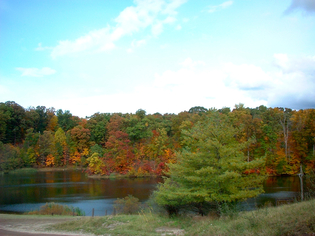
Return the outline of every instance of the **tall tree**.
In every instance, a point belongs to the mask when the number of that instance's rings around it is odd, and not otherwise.
[[[66,132],[71,129],[75,127],[77,124],[73,118],[73,117],[69,110],[64,111],[64,113],[60,108],[57,112],[58,122],[59,127],[60,127]]]
[[[44,166],[46,165],[46,160],[48,156],[49,155],[53,156],[55,154],[54,141],[54,136],[52,132],[50,131],[44,131],[42,135],[40,135],[38,140],[39,154],[38,164]]]
[[[47,111],[45,106],[37,106],[35,110],[38,115],[39,115],[38,118],[37,123],[36,123],[34,128],[36,132],[38,132],[43,133],[44,129],[45,131],[48,123],[48,116]]]
[[[124,118],[116,114],[111,117],[110,121],[107,126],[109,133],[109,137],[106,143],[107,153],[103,156],[105,156],[105,162],[114,162],[113,166],[107,165],[106,168],[107,168],[105,172],[107,173],[115,172],[122,173],[126,174],[131,169],[134,159],[134,155],[131,148],[129,144],[130,142],[128,134],[122,131],[122,127],[124,122]]]
[[[170,178],[165,185],[160,185],[155,195],[157,203],[169,209],[185,204],[195,206],[200,214],[204,214],[204,206],[211,202],[219,205],[226,202],[234,202],[248,198],[254,197],[263,192],[263,188],[262,184],[264,177],[259,174],[264,165],[264,160],[262,159],[247,162],[247,158],[242,151],[248,143],[239,143],[235,138],[239,131],[230,124],[226,116],[214,113],[210,116],[208,116],[204,122],[199,122],[190,130],[184,132],[187,145],[182,151],[177,153],[178,162],[174,164],[170,164]],[[169,202],[174,205],[172,207]]]
[[[287,162],[290,162],[290,155],[289,138],[291,125],[291,121],[290,119],[292,115],[292,109],[284,108],[286,109],[280,108],[275,108],[277,112],[277,114],[276,112],[277,118],[282,128],[283,132],[284,148],[285,152],[285,156],[287,160]]]
[[[134,115],[130,117],[127,119],[126,120],[127,125],[126,132],[129,136],[130,139],[133,143],[138,142],[142,139],[144,139],[148,138],[152,136],[152,133],[149,126],[149,119],[143,116],[142,117],[142,112],[141,115]]]
[[[0,104],[0,111],[6,120],[5,119],[6,126],[5,137],[3,140],[4,143],[9,143],[14,144],[21,143],[24,138],[25,133],[26,129],[25,122],[25,110],[23,107],[16,103],[12,101],[8,101]]]
[[[191,113],[202,115],[202,114],[207,112],[209,110],[205,108],[200,106],[196,106],[191,108],[190,108],[188,112]]]
[[[88,119],[86,126],[90,131],[91,133],[91,141],[99,145],[105,145],[106,139],[108,138],[107,133],[108,135],[107,129],[106,127],[110,119],[111,115],[108,113],[96,113]]]

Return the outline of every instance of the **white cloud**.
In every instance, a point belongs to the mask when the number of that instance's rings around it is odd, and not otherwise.
[[[162,14],[174,15],[178,14],[177,13],[176,9],[186,2],[188,1],[186,0],[172,0],[170,1],[166,4],[165,5],[164,9],[162,10]]]
[[[163,29],[163,23],[161,22],[157,22],[156,24],[152,25],[151,30],[152,34],[155,36],[157,36],[162,33]]]
[[[163,23],[168,24],[174,23],[176,20],[176,18],[174,17],[168,16],[164,21],[163,19]]]
[[[10,92],[8,88],[2,85],[0,85],[0,93],[1,95],[8,94]]]
[[[286,68],[287,70],[288,64],[288,56],[285,54],[274,54],[275,64],[276,65],[283,69]]]
[[[225,63],[215,67],[200,60],[194,60],[188,57],[181,64],[181,68],[174,70],[170,69],[163,72],[152,75],[154,81],[150,82],[150,78],[148,76],[148,83],[129,88],[127,92],[117,92],[113,94],[100,94],[100,91],[97,96],[85,96],[80,93],[49,102],[45,102],[46,106],[52,106],[64,109],[69,109],[72,113],[83,117],[91,115],[97,112],[112,112],[133,113],[140,108],[144,109],[149,113],[177,113],[188,109],[194,106],[203,106],[207,108],[216,107],[216,108],[229,107],[234,107],[235,104],[242,103],[249,107],[256,107],[262,105],[274,107],[275,106],[289,107],[295,109],[300,109],[310,107],[315,107],[315,94],[314,65],[314,57],[309,57],[297,59],[284,54],[274,56],[281,61],[282,68],[278,65],[274,67],[274,71],[267,71],[259,66],[251,64],[243,64]],[[107,103],[102,109],[96,101],[115,101]],[[138,41],[134,40],[133,45],[143,45],[144,41]],[[270,58],[271,64],[275,58]],[[305,62],[308,66],[302,66]]]
[[[131,44],[131,48],[127,49],[127,52],[130,53],[134,52],[134,49],[137,48],[138,48],[146,44],[146,40],[144,39],[140,40],[133,40]]]
[[[181,63],[179,64],[185,67],[193,68],[198,65],[204,65],[206,64],[202,61],[194,61],[189,57],[187,58]]]
[[[270,76],[259,67],[258,66],[245,64],[241,65],[235,65],[232,63],[228,63],[224,65],[224,70],[227,75],[225,82],[227,86],[232,87],[243,90],[259,90],[264,89],[264,88],[269,86],[272,80]]]
[[[89,32],[88,34],[77,39],[73,41],[68,40],[60,41],[58,45],[54,47],[52,52],[51,55],[54,58],[68,54],[84,51],[89,49],[108,50],[114,48],[114,45],[110,37],[110,27],[107,27],[102,29]]]
[[[176,71],[168,70],[161,74],[156,74],[155,77],[154,88],[160,91],[161,94],[168,99],[169,103],[165,102],[164,106],[170,106],[169,110],[176,108],[181,104],[185,104],[180,106],[180,110],[177,109],[176,112],[187,110],[193,106],[200,105],[208,108],[213,107],[220,108],[225,106],[232,107],[240,102],[244,103],[248,106],[255,107],[267,103],[265,100],[257,96],[252,96],[251,91],[243,90],[236,86],[231,86],[226,84],[226,79],[231,75],[236,81],[240,74],[247,74],[240,71],[245,70],[251,67],[249,66],[237,68],[237,65],[229,64],[230,69],[226,66],[216,69],[210,68],[206,66],[200,67],[196,70],[195,65],[207,65],[201,61],[193,61],[190,57],[180,64],[184,67]]]
[[[286,54],[274,54],[274,64],[278,69],[277,73],[273,74],[273,86],[270,92],[270,97],[269,101],[271,106],[284,106],[289,107],[295,109],[303,109],[313,107],[315,106],[315,56],[301,57],[290,57]]]
[[[233,1],[225,1],[227,2],[223,2],[222,4],[214,6],[209,6],[208,8],[208,12],[211,13],[212,13],[216,11],[224,9],[232,5],[233,3]]]
[[[123,10],[114,21],[115,25],[106,27],[98,30],[92,31],[87,34],[72,41],[68,40],[59,41],[59,44],[53,48],[51,55],[54,58],[65,55],[89,50],[100,51],[115,49],[115,42],[124,36],[131,35],[149,27],[151,27],[151,31],[154,36],[156,36],[162,33],[164,24],[171,24],[177,21],[175,17],[177,13],[176,10],[179,6],[186,2],[186,0],[175,0],[171,1],[161,0],[134,0],[135,6],[128,7]]]
[[[56,73],[56,70],[52,69],[48,67],[43,67],[42,69],[34,68],[22,68],[20,67],[15,69],[22,72],[21,76],[37,77],[41,77],[51,75]]]
[[[38,43],[38,47],[34,49],[36,50],[34,51],[39,51],[50,50],[54,48],[52,47],[46,47],[48,46],[43,47],[42,44],[43,43]]]
[[[177,30],[181,30],[182,28],[182,26],[180,25],[178,25],[174,28]]]
[[[274,54],[274,64],[284,73],[302,73],[306,74],[315,73],[315,56],[301,57],[289,58],[287,54]]]

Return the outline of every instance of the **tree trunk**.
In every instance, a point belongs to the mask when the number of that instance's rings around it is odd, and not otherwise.
[[[298,175],[300,179],[300,183],[301,197],[301,201],[305,200],[304,199],[303,183],[303,179],[304,173],[303,175],[302,163],[300,166],[300,173]]]

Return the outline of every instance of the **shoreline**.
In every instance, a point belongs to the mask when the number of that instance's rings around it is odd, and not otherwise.
[[[67,166],[65,167],[24,167],[24,168],[7,171],[0,171],[0,175],[21,173],[34,172],[47,172],[68,171],[84,171],[87,169],[83,167],[73,166]],[[158,178],[166,175],[161,175],[161,176],[154,174],[138,175],[131,175],[125,174],[127,175],[117,174],[113,174],[113,173],[110,175],[102,175],[98,174],[94,175],[88,175],[87,173],[87,177],[93,179],[122,179],[127,178],[131,179],[140,178]],[[296,176],[296,174],[291,175],[285,174],[283,175],[266,175],[266,177],[272,177],[291,176]]]
[[[35,168],[38,172],[42,172],[57,171],[62,171],[77,170],[85,170],[85,168],[78,167],[74,166],[70,166],[68,167],[53,167],[39,168]]]
[[[6,172],[2,171],[1,170],[0,175],[9,174],[23,173],[40,172],[48,172],[65,171],[69,171],[73,170],[82,171],[86,169],[84,168],[73,166],[69,166],[67,167],[39,167],[41,168],[28,167],[19,169],[11,170]]]
[[[154,175],[156,174],[146,175],[138,176],[130,175],[126,175],[116,174],[114,175],[88,175],[88,178],[95,179],[128,179],[145,178],[157,178],[162,176]]]
[[[8,171],[10,172],[5,172],[1,171],[0,174],[1,175],[14,174],[25,173],[46,172],[68,171],[84,171],[87,169],[86,168],[74,166],[69,166],[67,167],[38,167],[40,168],[29,167],[18,169]],[[163,177],[155,174],[137,175],[130,175],[126,174],[126,175],[113,173],[110,175],[102,175],[98,174],[94,175],[88,175],[87,173],[87,177],[91,179],[127,179],[146,178],[156,178]]]

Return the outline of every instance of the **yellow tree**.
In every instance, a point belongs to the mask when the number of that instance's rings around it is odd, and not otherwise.
[[[63,164],[64,166],[67,165],[67,164],[69,160],[69,148],[67,144],[67,140],[66,135],[62,128],[58,128],[58,129],[55,133],[55,139],[56,157],[56,164],[60,165]]]

